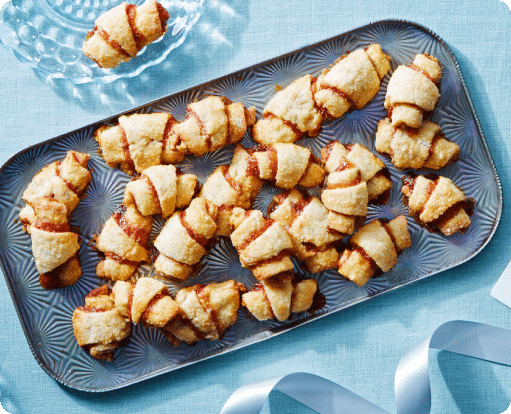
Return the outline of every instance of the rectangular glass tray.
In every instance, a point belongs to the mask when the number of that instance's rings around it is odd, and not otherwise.
[[[406,21],[381,21],[354,30],[134,109],[129,112],[169,111],[179,120],[185,119],[187,103],[207,95],[220,95],[257,108],[258,118],[278,85],[284,87],[298,77],[309,73],[316,76],[343,54],[372,43],[380,43],[384,51],[392,56],[392,68],[383,81],[378,95],[361,111],[354,110],[338,120],[325,122],[320,136],[297,141],[319,155],[320,148],[335,138],[343,143],[358,142],[374,151],[374,137],[378,121],[387,114],[383,106],[386,87],[391,74],[399,64],[409,64],[417,53],[427,53],[437,57],[442,64],[441,99],[431,119],[440,125],[447,138],[461,147],[460,160],[438,172],[449,177],[475,201],[475,210],[469,230],[449,237],[427,232],[410,218],[401,199],[400,186],[402,172],[395,169],[388,158],[381,157],[390,171],[393,185],[387,205],[370,205],[367,221],[377,218],[392,218],[400,214],[407,215],[413,244],[400,255],[397,265],[390,271],[359,287],[332,270],[310,275],[296,263],[296,272],[315,278],[326,304],[314,313],[295,314],[286,322],[267,321],[259,322],[240,310],[238,320],[220,341],[201,341],[193,346],[183,344],[174,348],[158,330],[134,325],[129,345],[116,350],[114,362],[98,361],[76,345],[71,320],[74,309],[84,304],[84,296],[92,289],[105,283],[94,274],[98,256],[89,243],[122,200],[124,188],[130,177],[118,170],[109,168],[99,155],[93,132],[102,123],[115,123],[118,115],[28,148],[13,156],[0,170],[0,260],[3,272],[29,345],[38,363],[49,375],[66,386],[80,390],[98,392],[117,389],[272,337],[324,316],[458,265],[475,256],[489,241],[497,228],[502,208],[502,191],[498,177],[456,59],[443,40],[426,28]],[[35,174],[46,164],[63,158],[70,149],[91,154],[89,165],[93,172],[93,178],[86,195],[73,213],[71,223],[79,227],[82,241],[80,256],[84,274],[74,286],[49,292],[41,288],[31,251],[31,239],[17,219],[20,210],[24,205],[21,195]],[[183,283],[166,282],[172,293],[187,285],[235,279],[251,288],[256,281],[250,272],[240,266],[236,252],[228,239],[220,239],[204,259],[199,273]],[[197,158],[189,155],[178,165],[182,171],[196,173],[201,184],[219,164],[228,164],[233,152],[233,145]],[[253,206],[265,212],[272,196],[281,191],[265,184]],[[140,266],[137,275],[155,275],[152,265]],[[157,234],[164,222],[156,217],[152,238]],[[241,143],[246,146],[254,145],[248,132]],[[312,194],[319,196],[319,189],[313,189]]]

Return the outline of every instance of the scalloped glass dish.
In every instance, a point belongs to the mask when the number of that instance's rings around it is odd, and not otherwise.
[[[259,322],[240,310],[238,320],[220,341],[201,341],[194,346],[183,344],[174,348],[158,330],[135,326],[128,345],[116,351],[115,359],[112,363],[95,360],[75,343],[71,320],[74,309],[83,304],[86,293],[105,282],[96,277],[95,268],[99,258],[90,245],[91,240],[122,200],[125,185],[131,178],[120,171],[109,168],[99,156],[93,133],[100,124],[115,122],[116,116],[31,147],[13,156],[0,170],[0,262],[30,348],[41,367],[51,376],[66,386],[81,390],[98,392],[120,388],[275,336],[316,319],[459,265],[474,257],[489,242],[497,227],[502,212],[502,192],[499,179],[455,57],[443,41],[424,27],[401,21],[382,21],[349,32],[137,108],[137,112],[169,111],[179,120],[184,119],[186,104],[207,95],[220,95],[256,108],[259,115],[278,84],[283,87],[299,76],[310,73],[316,76],[345,52],[377,42],[393,57],[391,73],[399,64],[411,62],[416,53],[426,52],[438,57],[443,66],[442,95],[431,119],[440,124],[447,138],[461,147],[460,160],[438,172],[449,177],[475,201],[475,211],[468,231],[450,237],[429,233],[410,218],[401,199],[400,186],[401,174],[386,157],[381,157],[390,171],[393,184],[388,205],[370,205],[367,220],[407,215],[413,246],[404,251],[393,269],[360,287],[342,277],[334,270],[313,274],[306,273],[296,262],[296,272],[316,279],[325,303],[323,307],[311,314],[303,312],[284,322],[271,321]],[[84,198],[72,214],[72,224],[79,226],[82,243],[80,254],[84,275],[74,286],[47,292],[41,288],[32,255],[30,238],[16,219],[23,204],[21,194],[36,172],[50,162],[63,158],[69,149],[89,153],[93,179]],[[384,79],[379,93],[363,110],[349,112],[341,119],[326,122],[319,137],[297,141],[319,155],[319,149],[332,140],[361,143],[374,151],[374,137],[378,121],[386,115],[383,102],[390,73]],[[200,271],[185,282],[166,281],[172,294],[184,286],[234,278],[250,288],[256,283],[251,273],[240,266],[237,253],[228,239],[219,239],[203,259]],[[189,155],[179,165],[182,171],[195,173],[201,182],[219,165],[229,162],[233,152],[233,145],[197,158]],[[273,196],[281,191],[270,185],[264,185],[253,206],[265,212]],[[154,276],[152,265],[148,264],[139,268],[138,275]],[[152,236],[153,240],[163,225],[163,220],[156,218]],[[241,143],[246,146],[254,146],[248,132]],[[317,196],[320,188],[310,191]]]
[[[78,0],[71,2],[60,0],[11,0],[0,9],[0,41],[13,50],[17,58],[43,73],[50,78],[64,78],[78,84],[93,82],[109,83],[117,79],[136,76],[146,68],[157,64],[166,58],[169,53],[184,42],[188,32],[200,17],[203,0],[159,0],[169,13],[170,17],[166,34],[161,38],[141,50],[137,56],[113,69],[102,69],[84,55],[81,49],[87,32],[93,29],[95,20],[102,14],[121,3],[123,0]],[[142,4],[145,0],[129,0],[131,4]]]

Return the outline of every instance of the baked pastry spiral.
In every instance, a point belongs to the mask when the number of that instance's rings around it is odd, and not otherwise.
[[[329,228],[329,211],[318,198],[303,195],[300,191],[293,189],[273,197],[271,208],[270,218],[280,222],[284,225],[289,234],[293,244],[292,255],[303,262],[310,272],[315,273],[336,267],[339,258],[339,254],[333,244],[342,239],[342,234]]]
[[[72,285],[81,277],[82,273],[78,252],[80,246],[78,234],[71,230],[69,223],[70,215],[78,203],[92,177],[86,167],[90,155],[69,151],[63,160],[54,162],[46,166],[37,173],[27,187],[22,196],[27,205],[19,213],[20,220],[31,237],[33,254],[42,287],[46,289],[54,289]]]
[[[148,167],[163,164],[174,164],[182,160],[186,154],[192,154],[198,156],[236,142],[242,139],[248,127],[255,123],[255,108],[245,108],[241,102],[231,103],[228,99],[215,96],[211,96],[188,105],[187,109],[188,117],[179,124],[170,113],[157,113],[124,115],[119,117],[118,124],[114,126],[102,125],[94,132],[94,137],[100,146],[102,155],[109,166],[113,168],[118,167],[131,176],[135,172],[140,173]]]
[[[287,275],[283,277],[266,279],[258,283],[249,292],[242,294],[242,305],[258,320],[276,319],[280,321],[284,321],[288,319],[292,313],[298,313],[306,311],[312,306],[314,297],[317,290],[317,282],[313,279],[307,279],[298,281],[294,281],[292,275]]]
[[[184,211],[174,213],[167,221],[153,243],[159,254],[155,261],[155,268],[160,274],[180,279],[186,279],[192,272],[195,266],[207,251],[206,249],[217,228],[215,220],[218,212],[218,207],[210,201],[201,197],[192,200],[189,207]]]
[[[197,182],[197,177],[192,174],[183,174],[172,165],[159,165],[146,168],[139,177],[135,177],[126,185],[123,203],[127,206],[134,206],[143,216],[159,214],[164,218],[169,217],[177,209],[182,209],[189,205],[191,200],[195,193]]]
[[[191,344],[201,340],[216,340],[222,338],[226,330],[237,321],[240,304],[240,292],[247,291],[243,285],[232,280],[220,283],[213,283],[206,285],[196,285],[179,290],[174,298],[180,309],[180,314],[164,327],[163,332],[173,345],[178,345],[181,341]]]
[[[179,307],[170,295],[168,288],[164,283],[156,279],[148,277],[142,277],[133,282],[117,281],[112,290],[115,306],[118,312],[136,324],[140,323],[150,327],[160,328],[164,327],[179,314]]]
[[[198,101],[190,103],[187,107],[187,116],[185,120],[175,125],[170,134],[170,141],[175,142],[178,150],[183,153],[188,153],[198,156],[218,149],[224,146],[238,142],[242,139],[248,127],[252,126],[255,121],[255,107],[245,108],[243,104],[239,102],[233,103],[225,97],[209,96]]]
[[[393,268],[397,262],[398,254],[403,250],[411,246],[411,240],[405,216],[399,216],[387,223],[383,223],[379,220],[374,220],[359,229],[351,238],[349,242],[349,246],[343,253],[339,261],[339,273],[359,286],[365,285],[370,278],[380,272],[386,272]]]
[[[385,118],[378,123],[375,145],[378,152],[382,153],[389,154],[394,165],[400,169],[419,169],[423,168],[432,169],[440,169],[457,160],[460,150],[458,145],[449,141],[442,136],[440,126],[429,121],[424,121],[418,129],[412,129],[404,127],[393,127],[389,118]]]
[[[144,216],[133,206],[127,206],[122,204],[106,222],[96,241],[96,249],[104,254],[104,259],[100,260],[96,267],[96,272],[98,277],[110,279],[114,281],[121,280],[128,280],[135,272],[140,262],[144,262],[149,260],[150,256],[148,249],[148,244],[153,222],[153,216]]]
[[[103,68],[115,68],[122,62],[128,61],[136,56],[141,49],[164,35],[167,29],[168,12],[162,5],[154,0],[148,0],[140,6],[124,3],[108,11],[96,19],[94,30],[87,34],[82,50],[86,56]]]
[[[230,220],[230,224],[233,229],[231,236],[232,243],[238,252],[242,266],[251,270],[257,279],[261,280],[289,271],[293,270],[294,266],[290,258],[290,252],[293,247],[292,240],[282,224],[277,221],[265,218],[261,212],[257,210],[246,210],[236,207],[233,210]]]
[[[346,144],[345,146],[336,141],[333,141],[321,150],[323,164],[327,172],[331,173],[341,166],[347,160],[360,170],[361,179],[367,183],[368,196],[368,200],[383,203],[385,203],[392,185],[389,172],[382,161],[364,146],[359,144]]]
[[[309,149],[289,143],[277,143],[269,146],[259,146],[255,147],[249,162],[250,173],[254,174],[264,180],[268,180],[278,187],[286,189],[291,189],[298,185],[305,187],[314,187],[322,184],[324,178],[325,172]]]
[[[216,168],[210,176],[208,177],[201,190],[198,196],[209,200],[215,204],[218,208],[218,212],[216,220],[217,226],[216,235],[229,237],[231,232],[229,223],[233,208],[238,207],[245,209],[249,209],[262,186],[263,182],[259,177],[251,172],[250,164],[251,156],[249,152],[240,145],[237,145],[230,165],[222,165]]]
[[[317,136],[322,128],[323,117],[314,99],[314,84],[316,80],[310,75],[305,75],[293,81],[290,85],[276,93],[270,100],[263,110],[263,118],[256,122],[252,130],[252,136],[254,140],[260,144],[267,145],[279,142],[288,143],[292,143],[307,135],[311,137]]]
[[[92,357],[112,361],[114,357],[114,350],[125,342],[129,336],[131,331],[131,325],[130,318],[120,313],[116,307],[113,295],[108,285],[103,285],[90,292],[85,298],[85,306],[79,307],[73,312],[72,322],[74,335],[79,346],[87,349]]]
[[[388,112],[388,115],[391,120],[391,125],[395,127],[403,125],[413,128],[419,128],[423,121],[424,113],[433,111],[439,99],[440,93],[439,88],[442,72],[441,65],[435,57],[425,54],[418,54],[409,66],[401,65],[397,68],[390,78],[387,89],[384,105]]]
[[[381,81],[390,69],[390,56],[382,52],[381,46],[377,44],[372,44],[366,48],[357,50],[340,57],[332,67],[324,70],[315,83],[314,98],[318,106],[332,118],[339,118],[352,107],[362,109],[379,91]]]
[[[404,201],[408,205],[410,213],[414,216],[415,220],[430,230],[439,229],[444,235],[448,236],[460,231],[464,231],[472,224],[468,213],[471,213],[473,206],[473,201],[468,199],[460,188],[457,187],[449,178],[441,176],[436,176],[431,178],[427,178],[421,175],[405,175],[403,178],[403,185],[401,190],[405,197]]]

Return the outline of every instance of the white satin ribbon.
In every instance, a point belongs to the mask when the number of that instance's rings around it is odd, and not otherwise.
[[[398,414],[426,414],[430,412],[431,404],[431,393],[428,361],[430,348],[448,351],[506,365],[511,365],[511,330],[500,328],[478,323],[463,321],[450,321],[442,325],[409,352],[403,356],[398,365],[395,376],[395,394]],[[236,390],[227,401],[220,414],[259,414],[271,391],[276,389],[321,414],[389,414],[388,412],[346,389],[330,381],[318,376],[306,373],[293,373],[288,375],[269,379],[243,386]]]

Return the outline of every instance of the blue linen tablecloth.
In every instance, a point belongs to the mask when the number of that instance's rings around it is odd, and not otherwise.
[[[406,19],[426,26],[443,38],[453,51],[460,65],[502,183],[505,201],[511,195],[511,154],[511,74],[509,63],[511,56],[511,10],[499,0],[420,0],[342,2],[337,0],[296,1],[278,2],[269,0],[247,1],[206,0],[202,17],[190,33],[185,43],[160,65],[150,68],[135,78],[106,85],[90,84],[75,86],[65,81],[48,82],[36,71],[17,60],[11,50],[0,45],[0,164],[24,148],[158,98],[299,48],[371,22],[386,19]],[[494,238],[478,256],[463,265],[355,306],[262,343],[188,367],[119,391],[102,394],[86,394],[60,386],[41,370],[29,349],[4,280],[0,279],[0,402],[6,411],[12,413],[185,413],[217,413],[235,389],[244,384],[273,376],[303,371],[326,377],[391,412],[395,412],[393,381],[395,369],[402,355],[447,320],[462,319],[510,328],[511,310],[490,297],[491,288],[511,258],[509,235],[511,231],[511,214],[505,202],[502,219]],[[511,368],[438,351],[431,356],[432,413],[502,413],[511,402]],[[263,412],[270,413],[305,413],[311,411],[275,392]]]

